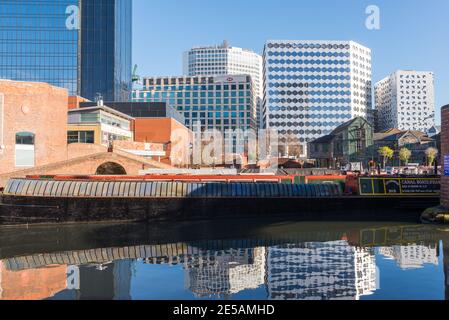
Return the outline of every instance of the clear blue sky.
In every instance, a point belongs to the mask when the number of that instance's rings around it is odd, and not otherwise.
[[[219,44],[226,38],[232,45],[251,49],[262,54],[264,42],[269,39],[314,40],[353,40],[373,49],[373,83],[398,69],[415,69],[435,72],[435,88],[437,112],[437,122],[440,123],[440,107],[449,103],[449,0],[443,0],[270,0],[134,0],[134,21],[133,62],[139,65],[138,72],[140,76],[182,75],[182,53],[193,46]],[[381,30],[368,30],[365,26],[366,15],[365,10],[368,5],[376,5],[380,8]]]

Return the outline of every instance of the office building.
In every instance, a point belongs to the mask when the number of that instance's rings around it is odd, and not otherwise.
[[[132,124],[133,118],[125,114],[103,105],[99,101],[99,105],[87,108],[75,109],[68,110],[68,125],[67,144],[78,143],[101,144],[107,146],[114,140],[120,140],[133,141],[133,131]]]
[[[175,166],[183,166],[188,164],[190,160],[189,154],[191,145],[193,142],[193,133],[184,125],[185,117],[165,102],[105,102],[104,104],[120,114],[124,114],[133,118],[133,131],[134,141],[138,144],[151,145],[158,144],[163,145],[163,152],[154,151],[145,146],[145,150],[137,151],[126,151],[136,154],[147,156],[152,155],[154,160]],[[95,108],[96,103],[92,102],[79,102],[79,110]]]
[[[371,57],[371,50],[352,41],[301,41],[271,40],[266,43],[264,51],[264,100],[262,110],[264,126],[268,128],[278,130],[280,137],[280,142],[286,146],[285,151],[286,155],[301,157],[307,157],[307,143],[329,133],[344,122],[356,117],[366,117],[367,110],[372,108]]]
[[[201,76],[161,77],[145,78],[143,82],[143,90],[133,90],[132,102],[166,102],[169,106],[173,107],[184,116],[186,126],[193,130],[199,125],[203,129],[217,129],[223,132],[230,129],[256,129],[256,94],[254,85],[250,76],[243,75],[237,76],[229,76]]]
[[[435,124],[434,80],[434,73],[425,71],[399,70],[375,84],[375,105],[378,112],[379,124],[379,130],[381,131],[393,128],[401,130],[412,130],[425,132]]]
[[[206,76],[229,75],[241,75],[246,74],[251,76],[254,83],[255,90],[258,98],[257,104],[258,108],[258,120],[259,118],[260,108],[263,96],[262,58],[260,55],[251,50],[230,46],[228,42],[224,40],[223,45],[195,47],[184,53],[183,65],[184,75],[193,76]]]
[[[68,89],[70,95],[78,95],[93,101],[98,93],[107,100],[128,101],[131,90],[131,71],[132,1],[124,0],[36,0],[32,1],[0,1],[0,78],[14,80],[43,82]]]

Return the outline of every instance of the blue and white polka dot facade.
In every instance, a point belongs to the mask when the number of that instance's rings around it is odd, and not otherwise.
[[[366,117],[367,110],[372,108],[371,50],[352,41],[289,41],[273,40],[266,43],[264,50],[264,73],[265,81],[264,90],[263,119],[265,127],[278,130],[281,142],[291,146],[300,145],[300,157],[305,157],[307,153],[307,143],[329,133],[338,126],[351,119],[358,116]]]

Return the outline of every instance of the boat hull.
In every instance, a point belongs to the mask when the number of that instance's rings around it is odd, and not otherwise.
[[[404,196],[390,197],[369,197],[353,196],[306,198],[285,197],[275,198],[238,198],[232,197],[208,198],[65,198],[22,196],[9,196],[5,195],[1,197],[0,210],[0,225],[37,224],[126,221],[151,221],[166,220],[171,221],[227,219],[270,216],[275,217],[287,217],[293,219],[308,221],[405,221],[418,222],[421,214],[426,209],[439,204],[439,197],[408,197]]]

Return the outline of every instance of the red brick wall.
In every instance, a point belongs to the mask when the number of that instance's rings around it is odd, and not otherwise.
[[[4,110],[3,119],[4,127],[3,131],[4,141],[4,149],[0,150],[0,174],[24,169],[24,167],[15,167],[15,135],[19,132],[30,132],[35,134],[35,166],[41,166],[53,162],[63,161],[67,159],[67,108],[68,94],[66,89],[55,87],[44,83],[30,82],[18,82],[14,81],[0,80],[0,92],[4,97]]]
[[[441,152],[442,166],[444,166],[444,156],[449,154],[449,105],[442,108],[442,115],[441,119],[442,123],[441,136]],[[449,177],[444,176],[444,172],[443,171],[442,181],[442,185],[441,204],[449,209]]]

